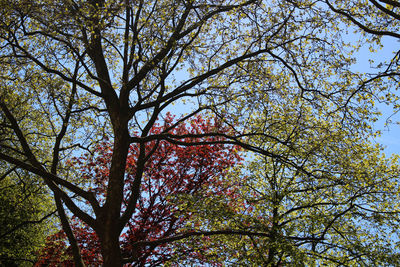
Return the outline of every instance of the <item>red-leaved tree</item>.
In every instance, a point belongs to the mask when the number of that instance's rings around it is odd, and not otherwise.
[[[236,147],[218,143],[217,137],[205,137],[200,141],[207,141],[208,145],[181,146],[164,141],[156,141],[147,143],[147,149],[150,156],[145,167],[141,191],[136,210],[120,238],[120,244],[126,264],[130,266],[156,265],[167,262],[176,252],[170,242],[171,238],[177,237],[189,228],[185,225],[194,213],[182,210],[174,200],[176,196],[187,194],[198,194],[204,197],[209,197],[214,194],[228,189],[223,180],[229,167],[237,164],[240,160]],[[95,193],[99,202],[104,204],[106,188],[112,154],[112,145],[108,140],[104,140],[93,151],[71,161],[80,173],[85,185]],[[74,266],[72,252],[67,243],[65,234],[61,231],[49,236],[45,247],[41,252],[36,266]],[[102,262],[100,243],[94,231],[88,226],[75,217],[71,223],[81,251],[82,258],[88,266],[99,266]],[[170,128],[172,134],[186,136],[182,141],[195,142],[189,135],[206,133],[218,127],[218,131],[224,131],[215,121],[198,116],[191,121],[190,125],[180,124],[176,127],[172,127],[173,116],[167,114],[163,125],[156,125],[152,130],[152,134],[158,134]],[[129,198],[131,190],[134,185],[138,156],[138,146],[132,145],[127,159],[125,179],[125,200]],[[197,250],[187,250],[185,256],[199,261],[206,260]]]

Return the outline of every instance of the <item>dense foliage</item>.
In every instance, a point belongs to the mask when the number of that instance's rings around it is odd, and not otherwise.
[[[52,224],[50,219],[54,209],[51,204],[50,198],[47,191],[31,177],[29,173],[18,171],[15,169],[0,178],[0,223],[1,227],[0,232],[0,266],[31,266],[36,260],[37,256],[37,252],[44,244],[45,237],[52,229]]]
[[[379,133],[371,127],[380,115],[375,102],[384,102],[398,109],[398,51],[394,51],[392,60],[373,65],[376,73],[356,73],[352,69],[358,49],[366,44],[373,51],[380,47],[382,36],[399,39],[399,4],[391,0],[292,1],[226,0],[154,0],[150,1],[114,0],[0,0],[0,158],[5,167],[1,169],[4,174],[13,168],[31,173],[34,180],[47,186],[54,200],[62,231],[48,239],[55,251],[68,243],[58,260],[73,260],[76,266],[83,266],[88,259],[86,243],[95,241],[89,252],[106,266],[122,266],[125,262],[143,266],[145,259],[155,260],[170,247],[176,257],[169,262],[188,264],[195,253],[208,250],[204,262],[244,264],[296,264],[389,265],[398,263],[397,229],[399,196],[397,158],[387,159],[371,141]],[[206,170],[214,175],[206,182],[200,182],[201,161],[196,155],[222,164],[220,168]],[[237,164],[226,170],[235,153],[224,154],[219,146],[232,150],[235,145],[243,150],[246,169]],[[173,155],[165,158],[174,168],[159,168],[163,152]],[[179,188],[170,179],[170,171],[185,183]],[[182,168],[189,156],[194,157],[189,169]],[[156,183],[172,182],[163,192]],[[228,186],[230,191],[216,193],[219,186]],[[170,220],[155,223],[155,218],[164,218],[172,215]],[[98,237],[88,241],[83,232]],[[166,126],[157,125],[166,118]],[[178,254],[186,249],[194,253]],[[175,118],[166,114],[173,111]],[[164,230],[171,225],[171,232]]]
[[[303,107],[297,110],[296,98],[286,100],[285,105],[275,106],[264,119],[255,119],[254,123],[274,125],[269,127],[291,145],[284,148],[280,143],[263,138],[252,138],[253,142],[284,153],[286,161],[276,158],[254,155],[247,160],[246,166],[232,172],[227,176],[226,183],[231,185],[232,194],[203,199],[195,197],[186,197],[185,209],[195,212],[191,220],[203,229],[222,229],[226,228],[246,230],[254,235],[232,236],[223,236],[206,241],[206,246],[220,252],[220,261],[235,265],[246,266],[254,264],[258,266],[296,266],[300,263],[310,266],[394,266],[400,265],[400,256],[398,242],[400,235],[398,226],[400,222],[399,209],[399,157],[386,158],[380,147],[359,137],[353,129],[345,129],[339,123],[335,126],[317,118],[309,109]],[[304,171],[299,171],[292,163],[298,161]],[[285,124],[272,123],[278,119]]]
[[[180,196],[190,195],[205,199],[217,192],[227,192],[229,188],[224,183],[224,178],[229,167],[237,165],[240,159],[236,147],[220,144],[183,147],[163,141],[159,142],[154,141],[148,144],[147,150],[156,150],[146,163],[143,180],[141,187],[143,194],[139,200],[135,211],[120,239],[122,252],[125,259],[135,265],[148,265],[153,266],[170,261],[178,256],[202,262],[213,262],[212,257],[204,258],[205,250],[201,253],[187,248],[179,251],[165,241],[169,238],[184,234],[182,230],[192,216],[188,210],[180,210],[174,199]],[[81,157],[73,159],[70,164],[76,168],[87,188],[96,193],[99,203],[104,202],[112,154],[112,146],[108,140],[98,144],[91,154],[87,153]],[[100,244],[98,238],[92,229],[78,219],[74,219],[72,226],[78,242],[84,262],[91,266],[100,266],[102,261]],[[49,237],[47,242],[36,265],[41,266],[45,265],[56,266],[72,264],[71,250],[67,248],[66,235],[61,231]],[[134,174],[137,167],[138,147],[131,145],[127,160],[124,195],[124,210],[134,185]],[[198,134],[206,132],[217,125],[209,119],[204,120],[200,117],[195,117],[188,126],[182,124],[172,130],[171,134]],[[170,127],[172,122],[172,117],[168,115],[163,124],[153,127],[152,133],[157,134]],[[214,137],[207,141],[217,141]]]

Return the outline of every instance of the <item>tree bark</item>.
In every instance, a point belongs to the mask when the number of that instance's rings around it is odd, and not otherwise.
[[[127,156],[129,148],[129,133],[127,127],[127,119],[120,119],[114,122],[115,130],[114,147],[110,170],[107,191],[107,198],[103,208],[102,216],[97,220],[101,226],[100,227],[100,233],[98,233],[101,243],[101,247],[103,259],[103,266],[108,267],[116,267],[124,265],[121,252],[119,239],[122,228],[120,226],[121,207],[123,200],[124,179]],[[123,117],[119,114],[113,114],[116,119],[118,116]]]
[[[105,226],[105,228],[109,230],[100,238],[101,244],[101,248],[103,260],[103,266],[106,267],[116,267],[123,266],[123,262],[121,253],[120,248],[119,239],[119,235],[118,231],[114,231],[110,230],[109,226]]]

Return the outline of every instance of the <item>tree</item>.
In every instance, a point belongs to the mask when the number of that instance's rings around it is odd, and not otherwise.
[[[361,32],[365,40],[369,45],[370,51],[373,52],[379,49],[383,49],[382,37],[391,38],[398,41],[400,37],[399,31],[400,27],[400,15],[399,10],[400,6],[397,1],[385,0],[380,0],[358,1],[354,0],[342,1],[334,3],[331,1],[325,0],[320,2],[326,5],[330,11],[325,14],[332,19],[340,21],[355,32]],[[391,59],[386,62],[375,62],[371,60],[371,66],[377,71],[374,73],[367,73],[360,85],[360,89],[364,90],[367,86],[372,92],[376,94],[376,87],[385,92],[377,100],[384,103],[393,105],[395,112],[399,111],[398,95],[397,91],[399,87],[399,51],[395,50]]]
[[[254,155],[243,170],[237,170],[228,176],[227,183],[231,183],[232,194],[203,200],[195,197],[187,198],[186,210],[197,211],[190,221],[199,224],[202,229],[219,229],[228,225],[234,229],[251,229],[255,232],[264,232],[264,236],[259,235],[225,236],[208,240],[205,246],[224,252],[221,261],[241,266],[283,266],[299,264],[309,266],[396,266],[400,264],[400,253],[398,245],[400,216],[399,209],[399,174],[398,155],[387,159],[382,152],[382,148],[363,138],[352,129],[344,129],[341,124],[328,124],[325,119],[318,117],[300,98],[292,97],[281,101],[279,105],[271,106],[267,116],[256,116],[252,124],[271,125],[270,129],[290,143],[290,147],[283,147],[279,143],[263,138],[254,138],[253,142],[281,151],[289,158],[300,161],[306,172],[299,172],[297,168],[276,158]],[[332,120],[340,119],[332,115]]]
[[[52,222],[48,219],[56,212],[50,210],[54,209],[51,205],[50,199],[48,195],[41,185],[31,178],[29,173],[18,171],[14,168],[12,171],[3,174],[0,178],[0,222],[2,226],[0,232],[0,265],[7,266],[30,266],[36,261],[36,252],[44,243],[44,239],[51,229]]]
[[[153,266],[165,263],[178,255],[185,255],[186,259],[198,260],[202,262],[212,262],[212,258],[204,258],[205,251],[200,253],[186,249],[181,251],[177,250],[166,242],[169,238],[178,236],[192,215],[188,210],[178,211],[178,205],[172,200],[180,195],[195,195],[200,198],[206,198],[217,192],[225,192],[229,189],[224,184],[224,176],[230,166],[237,165],[240,159],[236,147],[220,144],[183,147],[163,141],[159,142],[147,143],[147,150],[156,150],[146,163],[141,188],[144,193],[138,201],[136,210],[126,227],[120,241],[122,251],[125,261],[137,266]],[[106,187],[112,155],[112,144],[108,141],[102,141],[93,151],[73,160],[71,163],[81,175],[84,183],[96,194],[98,200],[101,204],[105,200]],[[95,232],[86,224],[75,217],[72,227],[81,251],[82,257],[86,264],[92,266],[101,266],[102,259],[99,241]],[[40,266],[45,265],[56,266],[73,264],[71,250],[66,247],[66,237],[62,230],[50,236],[39,260],[35,265]],[[124,209],[134,183],[135,171],[137,164],[138,146],[131,145],[127,160],[124,196]],[[201,134],[217,126],[208,119],[203,119],[198,116],[191,121],[189,126],[181,124],[172,130],[171,134]],[[157,134],[170,127],[173,120],[172,116],[168,114],[163,125],[156,125],[151,129],[151,134]],[[209,142],[217,140],[214,138],[208,138]]]
[[[5,67],[2,71],[0,108],[3,129],[0,141],[0,157],[3,161],[40,176],[52,192],[62,226],[70,244],[76,266],[84,266],[80,251],[68,217],[72,214],[93,229],[99,239],[104,266],[121,266],[123,261],[120,237],[134,213],[143,194],[142,187],[147,162],[158,149],[147,149],[152,142],[166,142],[187,147],[217,143],[238,145],[245,149],[289,165],[305,175],[310,175],[298,156],[286,155],[286,151],[260,145],[252,138],[261,138],[288,149],[292,145],[268,124],[253,124],[254,117],[266,117],[260,110],[275,106],[280,100],[299,95],[313,112],[327,123],[326,128],[336,124],[351,128],[364,139],[365,125],[374,114],[371,92],[361,85],[364,79],[348,70],[352,62],[350,45],[344,43],[336,30],[335,17],[325,16],[328,6],[306,1],[191,1],[163,1],[69,0],[47,1],[1,0],[0,29],[0,59]],[[73,155],[81,155],[92,150],[106,135],[113,145],[105,198],[100,200],[83,181],[67,160]],[[174,129],[197,114],[214,116],[222,127],[210,128],[206,132],[189,134],[173,133]],[[151,133],[154,124],[162,118],[173,104],[183,104],[186,100],[191,103],[188,111],[177,118],[169,127],[158,133]],[[126,164],[131,144],[138,149],[134,179],[126,206],[124,198]],[[269,235],[248,229],[227,229],[200,233],[208,235]],[[183,237],[197,236],[199,231],[189,231]],[[287,124],[277,117],[276,124]]]

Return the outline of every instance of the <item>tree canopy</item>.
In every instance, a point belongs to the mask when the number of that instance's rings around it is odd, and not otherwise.
[[[201,254],[186,247],[184,250],[175,248],[167,242],[169,238],[177,238],[186,232],[182,231],[193,214],[187,210],[179,210],[178,202],[174,201],[175,197],[191,195],[200,198],[207,198],[216,193],[226,191],[228,186],[223,181],[229,166],[238,164],[240,158],[236,147],[219,144],[194,146],[187,148],[162,141],[158,144],[152,142],[147,144],[149,150],[157,148],[147,162],[143,176],[142,195],[138,201],[136,210],[126,226],[120,240],[122,253],[127,262],[137,265],[149,265],[153,266],[170,262],[179,255],[186,258],[203,262],[212,262],[212,257],[206,258]],[[73,159],[71,163],[79,171],[84,182],[96,195],[99,202],[104,201],[109,170],[112,154],[112,146],[109,141],[104,141],[96,146],[95,150],[81,157]],[[72,265],[71,249],[67,247],[66,237],[62,230],[48,237],[46,245],[41,252],[39,259],[35,266],[49,266]],[[100,246],[96,233],[76,217],[72,222],[72,226],[81,250],[82,258],[88,266],[101,265],[102,261]],[[131,193],[131,188],[134,183],[138,146],[131,145],[127,159],[125,187],[124,192],[124,209]],[[202,133],[211,127],[216,127],[209,119],[205,120],[198,116],[192,120],[189,126],[182,124],[175,128],[172,133],[187,134]],[[150,131],[154,133],[161,132],[170,126],[172,118],[169,114],[162,125],[157,125]]]
[[[290,147],[282,147],[278,142],[269,142],[264,138],[251,139],[260,146],[267,146],[271,149],[279,151],[292,161],[300,161],[303,172],[291,164],[278,159],[260,155],[254,155],[239,172],[236,170],[225,179],[231,186],[232,194],[203,200],[196,197],[187,198],[186,209],[196,213],[191,219],[205,229],[219,229],[227,225],[235,229],[245,229],[269,234],[220,237],[209,240],[206,246],[222,251],[221,260],[235,265],[246,266],[254,264],[258,266],[296,266],[300,263],[309,266],[397,266],[400,262],[398,247],[398,240],[400,233],[398,229],[399,219],[397,199],[399,199],[399,176],[398,155],[388,159],[382,153],[382,148],[360,138],[350,129],[343,129],[341,124],[327,126],[326,121],[317,119],[312,113],[312,109],[301,108],[299,113],[293,109],[293,98],[284,105],[274,107],[265,120],[257,120],[253,123],[269,124],[275,134],[280,134],[290,143]],[[278,118],[280,123],[272,123]]]
[[[48,1],[0,0],[0,61],[2,65],[0,84],[0,158],[8,168],[17,168],[40,178],[52,193],[59,218],[76,266],[84,266],[83,252],[74,222],[81,222],[97,237],[104,266],[121,266],[148,253],[137,247],[132,247],[134,257],[125,255],[121,239],[130,223],[143,230],[144,226],[134,219],[153,188],[146,188],[147,181],[156,182],[163,172],[152,169],[152,161],[167,145],[175,147],[166,159],[178,161],[174,171],[179,171],[179,159],[205,146],[241,147],[247,168],[237,164],[215,174],[232,173],[218,178],[235,188],[201,198],[168,192],[179,209],[193,212],[193,223],[182,227],[169,238],[142,236],[144,244],[174,244],[175,249],[189,246],[198,250],[207,244],[221,256],[221,262],[228,260],[242,264],[262,262],[273,266],[303,262],[352,264],[389,263],[398,261],[396,239],[373,236],[378,233],[398,233],[393,225],[398,219],[397,183],[398,171],[397,158],[388,159],[383,156],[379,147],[371,145],[371,139],[376,133],[370,126],[380,116],[374,102],[382,101],[396,105],[397,96],[393,90],[398,86],[398,53],[391,62],[383,63],[374,75],[352,72],[353,55],[362,44],[378,45],[382,36],[399,37],[398,3],[389,0],[297,1],[220,0],[216,1],[181,0],[177,1],[69,0]],[[106,139],[107,145],[102,187],[96,187],[99,180],[89,158]],[[198,131],[178,131],[188,122],[194,129],[203,122],[195,120],[198,115],[215,123]],[[343,29],[362,31],[361,42],[349,43]],[[168,124],[156,131],[157,123],[167,120]],[[71,164],[73,158],[84,158],[83,163]],[[188,261],[183,254],[176,262]],[[374,260],[371,253],[382,255]],[[216,160],[225,160],[221,154]],[[169,118],[168,111],[176,114]],[[200,166],[192,167],[199,172]]]
[[[36,177],[30,177],[29,173],[12,168],[0,177],[0,222],[1,226],[0,235],[0,265],[7,266],[31,266],[37,261],[37,251],[44,245],[44,241],[46,237],[53,229],[51,217],[55,212],[54,208],[51,204],[51,199],[46,190]],[[6,166],[1,166],[3,170]]]

